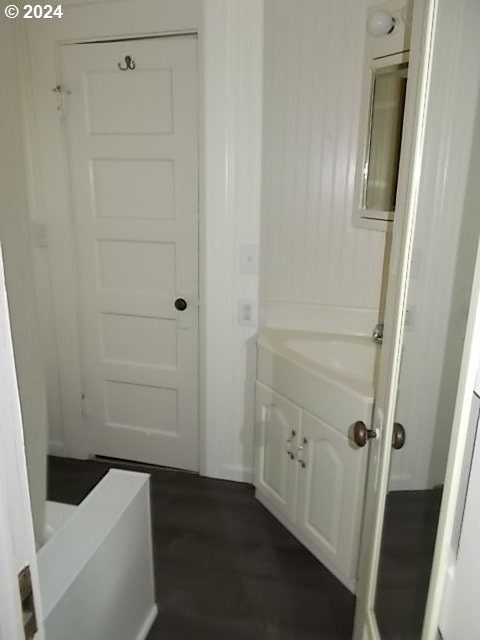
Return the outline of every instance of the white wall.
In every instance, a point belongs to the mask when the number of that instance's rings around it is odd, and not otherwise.
[[[477,430],[468,487],[468,491],[465,501],[464,507],[461,511],[462,519],[462,526],[458,552],[455,548],[454,560],[449,568],[442,605],[439,626],[444,640],[454,640],[458,638],[465,640],[476,640],[480,635],[480,618],[478,614],[478,577],[480,569],[480,557],[478,553],[478,524],[480,517],[480,431]],[[473,396],[472,408],[475,412],[471,419],[476,428],[479,418],[479,397]]]
[[[262,225],[263,276],[262,287],[263,320],[267,325],[310,329],[372,332],[378,313],[385,233],[352,227],[354,179],[356,162],[367,7],[367,0],[265,0],[265,51]]]
[[[41,287],[45,322],[44,343],[48,344],[49,401],[53,427],[50,433],[51,452],[81,457],[90,453],[82,440],[81,381],[76,314],[76,282],[72,233],[69,216],[67,184],[60,122],[57,117],[52,89],[58,81],[55,59],[56,42],[63,40],[194,30],[199,32],[201,109],[200,118],[201,171],[200,182],[201,290],[200,294],[201,334],[200,374],[201,382],[201,471],[208,475],[244,480],[251,478],[254,360],[251,341],[257,327],[239,327],[237,320],[238,298],[248,298],[258,303],[258,276],[239,274],[239,250],[241,244],[258,244],[259,232],[263,0],[132,0],[105,2],[80,0],[64,5],[64,18],[28,25],[28,43],[31,55],[32,99],[30,114],[39,223],[46,225],[47,247],[37,247],[37,278]]]
[[[46,490],[47,415],[45,376],[41,354],[30,234],[26,171],[23,141],[18,62],[18,52],[15,35],[16,29],[14,23],[1,19],[1,57],[0,128],[1,150],[0,191],[0,240],[3,248],[6,280],[9,302],[17,377],[21,402],[25,444],[32,510],[37,541],[39,545],[43,537],[43,530]]]
[[[263,0],[204,0],[204,109],[205,233],[205,287],[203,325],[205,331],[201,375],[204,429],[205,473],[209,475],[238,480],[250,480],[252,464],[255,363],[255,327],[238,326],[238,299],[250,299],[258,306],[258,274],[240,274],[239,259],[241,244],[259,245],[260,195],[263,13]]]

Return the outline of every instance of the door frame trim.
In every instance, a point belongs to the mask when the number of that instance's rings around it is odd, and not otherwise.
[[[459,376],[442,499],[422,635],[422,640],[433,640],[436,636],[445,583],[462,473],[463,460],[468,443],[468,429],[476,376],[479,370],[480,342],[480,244],[478,244]],[[480,107],[480,61],[478,57],[478,29],[480,25],[480,9],[477,3],[467,0],[455,3],[444,0],[443,6],[447,13],[440,23],[443,30],[439,35],[441,51],[451,64],[447,84],[456,99],[445,100],[443,107],[443,122],[446,127],[445,136],[446,142],[442,155],[446,161],[452,157],[452,142],[458,127],[458,101],[466,105],[467,111],[461,114],[461,122],[475,123]],[[450,170],[452,176],[448,182],[456,187],[449,191],[447,203],[463,208],[466,182],[473,179],[468,170],[471,159],[472,138],[467,137],[462,142],[460,159],[456,156]],[[476,22],[469,13],[464,17],[468,7],[474,7]],[[457,79],[457,84],[452,83],[456,90],[451,88],[450,77]]]
[[[24,637],[24,632],[18,582],[18,573],[26,566],[30,566],[38,630],[38,640],[44,640],[43,610],[38,577],[38,570],[28,482],[21,409],[16,375],[6,288],[3,275],[2,247],[0,246],[0,390],[0,572],[2,576],[0,583],[0,635],[11,638]]]
[[[445,481],[438,526],[422,635],[422,640],[434,640],[436,636],[451,551],[451,543],[457,510],[457,502],[461,485],[463,462],[468,443],[468,430],[476,377],[479,369],[480,341],[480,244],[477,255],[470,307],[456,401]]]

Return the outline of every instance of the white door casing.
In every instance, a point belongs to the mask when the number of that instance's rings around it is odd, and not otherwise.
[[[480,635],[480,619],[478,615],[478,592],[477,585],[480,566],[480,557],[478,553],[478,524],[480,517],[480,432],[478,428],[480,413],[480,399],[474,394],[472,400],[472,409],[469,422],[469,445],[467,449],[470,453],[463,465],[463,469],[465,488],[459,493],[455,521],[455,532],[452,538],[450,554],[438,627],[441,631],[443,640],[454,640],[458,638],[465,640],[476,640]]]
[[[84,402],[83,409],[89,453],[193,470],[198,470],[198,187],[197,42],[194,36],[177,37],[68,45],[60,47],[61,80],[65,101],[65,130],[80,300],[79,317]],[[174,309],[175,298],[185,298],[189,307],[181,312]]]
[[[39,588],[37,562],[32,517],[31,513],[20,403],[17,384],[3,267],[2,253],[0,247],[0,576],[0,640],[10,640],[24,636],[22,614],[17,574],[26,566],[30,567],[38,630],[35,640],[44,640],[43,618]]]

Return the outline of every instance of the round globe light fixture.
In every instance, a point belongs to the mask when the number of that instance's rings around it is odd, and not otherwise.
[[[367,30],[372,36],[377,37],[384,35],[391,34],[395,28],[396,22],[395,18],[391,14],[384,10],[379,10],[370,15],[367,22]]]

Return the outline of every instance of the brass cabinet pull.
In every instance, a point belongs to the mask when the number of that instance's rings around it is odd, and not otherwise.
[[[295,457],[294,453],[291,450],[291,445],[292,441],[296,436],[296,431],[292,430],[290,435],[286,441],[286,452],[289,457],[293,460]]]
[[[304,437],[302,442],[304,443],[298,447],[297,450],[297,457],[298,461],[302,468],[306,468],[306,463],[304,459],[303,458],[303,451],[306,445],[308,445],[308,438]]]

